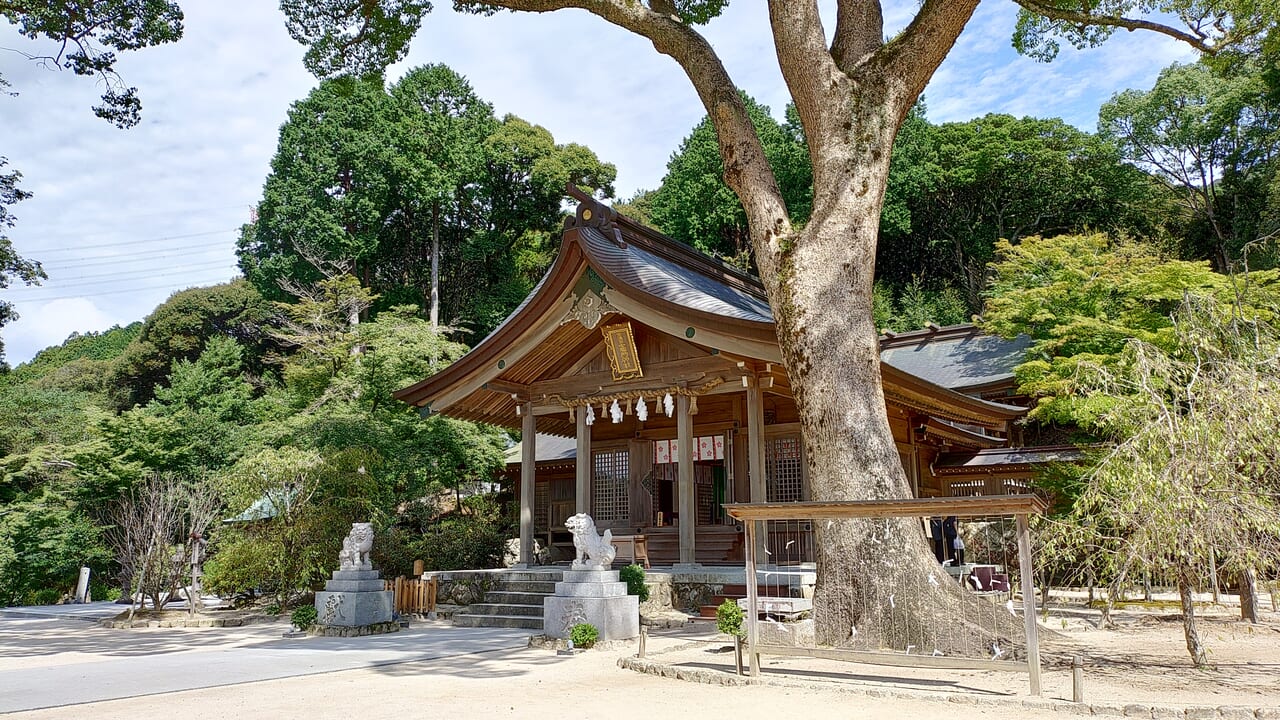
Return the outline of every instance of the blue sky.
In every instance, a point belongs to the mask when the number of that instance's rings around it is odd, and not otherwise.
[[[40,287],[4,290],[23,318],[1,329],[8,361],[15,365],[75,331],[94,331],[141,319],[175,290],[226,281],[235,275],[234,233],[258,199],[288,106],[316,85],[301,65],[302,47],[290,40],[274,3],[191,0],[184,3],[186,36],[177,44],[125,54],[118,66],[127,83],[138,87],[143,101],[143,124],[123,132],[94,117],[89,109],[101,92],[91,80],[41,68],[12,51],[34,49],[8,26],[0,25],[0,70],[20,96],[0,99],[0,154],[25,175],[21,186],[36,196],[11,208],[19,223],[9,234],[20,254],[43,262],[51,278]],[[512,113],[548,128],[559,142],[581,142],[618,167],[618,195],[658,185],[673,150],[705,112],[675,62],[656,54],[650,44],[581,11],[480,17],[456,15],[440,1],[404,61],[387,72],[392,80],[414,65],[442,61],[464,75],[499,114]],[[1099,105],[1120,89],[1150,87],[1161,68],[1193,56],[1171,40],[1149,34],[1122,34],[1100,48],[1082,51],[1066,48],[1056,62],[1044,65],[1016,55],[1009,42],[1017,12],[1011,1],[986,0],[925,92],[931,121],[965,120],[992,112],[1060,118],[1093,131]],[[738,0],[705,30],[738,85],[779,114],[788,100],[769,35],[763,0]],[[888,30],[903,27],[917,6],[908,2],[885,2]]]

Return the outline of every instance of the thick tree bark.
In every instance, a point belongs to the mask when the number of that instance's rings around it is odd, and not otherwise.
[[[1195,577],[1194,572],[1190,567],[1181,567],[1178,574],[1178,587],[1182,608],[1182,615],[1185,639],[1188,651],[1196,667],[1204,667],[1208,665],[1207,654],[1198,634],[1195,621],[1193,595]]]

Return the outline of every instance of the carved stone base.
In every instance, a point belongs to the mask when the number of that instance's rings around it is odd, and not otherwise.
[[[568,638],[573,624],[588,623],[598,628],[600,642],[633,638],[639,635],[639,598],[626,593],[626,583],[619,581],[618,571],[567,571],[563,573],[564,580],[556,584],[555,594],[543,600],[543,626],[545,634],[553,638]]]
[[[318,616],[317,621],[321,625],[343,627],[358,627],[376,625],[391,622],[394,608],[394,591],[383,590],[384,584],[376,570],[342,570],[334,572],[331,580],[327,581],[325,591],[316,593],[315,604]]]

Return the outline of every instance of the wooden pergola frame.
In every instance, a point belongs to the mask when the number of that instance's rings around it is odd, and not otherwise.
[[[761,529],[757,524],[771,520],[806,520],[872,518],[921,518],[937,516],[976,517],[1014,516],[1016,524],[1027,655],[1026,670],[1029,674],[1030,694],[1041,695],[1040,667],[1029,521],[1030,514],[1044,514],[1048,504],[1037,495],[991,496],[864,501],[725,504],[724,508],[728,515],[744,523],[746,585],[748,605],[746,616],[750,676],[759,676],[761,654],[816,657],[872,664],[961,669],[1006,669],[1024,667],[1013,663],[978,659],[900,655],[832,648],[813,648],[761,644],[758,640],[758,595],[756,583],[756,538]]]

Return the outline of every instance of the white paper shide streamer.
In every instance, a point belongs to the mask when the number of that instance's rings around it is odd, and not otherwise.
[[[585,406],[585,421],[586,425],[590,426],[594,424],[595,418],[595,414],[594,409],[592,405],[589,404]]]
[[[610,406],[609,411],[612,421],[615,424],[621,423],[623,418],[623,411],[617,399],[615,399]]]
[[[637,400],[635,407],[637,417],[640,422],[646,422],[648,415],[648,409],[644,398],[640,396]]]
[[[674,401],[670,393],[666,393],[663,399],[663,405],[665,413],[667,417],[672,417],[674,413]]]

